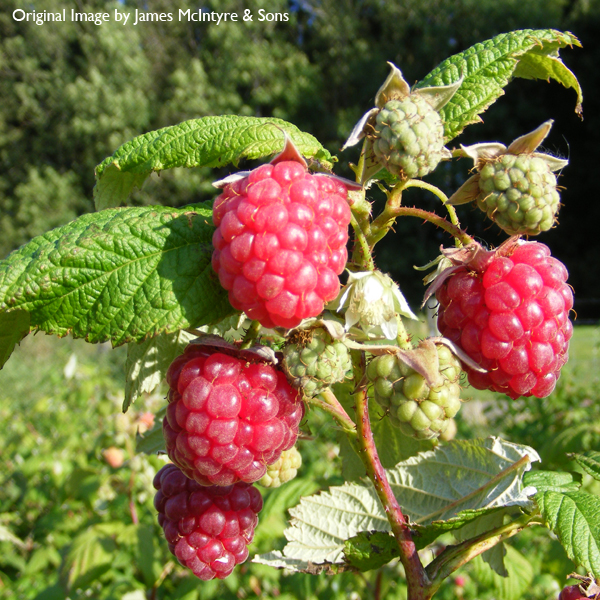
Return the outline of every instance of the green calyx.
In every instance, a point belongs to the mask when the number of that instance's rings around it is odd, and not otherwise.
[[[294,332],[284,350],[284,369],[291,384],[296,388],[301,390],[306,397],[313,397],[321,392],[334,383],[344,380],[348,371],[352,368],[351,358],[348,348],[340,341],[334,340],[325,329],[318,328],[311,330],[302,330]]]
[[[396,355],[385,355],[374,358],[368,365],[367,376],[373,385],[373,392],[375,401],[385,409],[392,424],[400,429],[404,434],[420,439],[436,438],[444,433],[459,410],[461,405],[459,383],[461,372],[460,362],[446,345],[436,344],[436,348],[439,365],[439,385],[430,386],[424,376],[409,366]]]

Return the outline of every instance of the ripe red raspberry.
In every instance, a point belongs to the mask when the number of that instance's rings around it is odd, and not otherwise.
[[[570,586],[567,586],[560,592],[558,600],[578,600],[588,598],[583,594],[582,594],[580,590],[578,585],[574,585]]]
[[[258,520],[257,515],[263,507],[262,497],[257,489],[249,484],[239,483],[229,486],[203,486],[188,478],[174,464],[167,464],[156,474],[153,484],[158,491],[154,499],[154,504],[170,550],[184,566],[192,570],[194,574],[202,580],[223,579],[231,574],[236,564],[244,563],[248,556],[248,544],[252,541]]]
[[[436,296],[439,302],[438,327],[442,334],[453,341],[472,359],[488,371],[484,374],[464,365],[471,385],[478,389],[488,389],[507,394],[514,399],[520,396],[546,397],[553,391],[562,367],[568,359],[568,347],[573,328],[567,316],[573,305],[573,294],[566,282],[568,274],[563,264],[551,256],[549,247],[537,242],[517,242],[512,238],[493,252],[484,251],[478,244],[466,249],[458,260],[459,253],[449,259],[457,265],[451,273],[437,289]],[[474,258],[463,260],[468,253]]]
[[[261,479],[269,466],[280,458],[282,451],[290,449],[296,442],[299,424],[304,414],[304,406],[299,393],[290,386],[284,374],[265,362],[249,362],[197,344],[190,344],[182,355],[171,364],[167,374],[167,381],[170,387],[166,417],[162,423],[168,456],[186,475],[203,485],[230,485],[238,481],[253,482]]]
[[[213,236],[212,265],[223,287],[228,290],[231,305],[267,327],[279,326],[292,329],[306,318],[317,316],[323,311],[324,303],[336,299],[340,286],[338,275],[343,272],[347,259],[346,245],[351,214],[347,199],[347,187],[336,179],[322,174],[310,174],[305,165],[294,160],[283,161],[260,166],[243,178],[227,184],[214,202],[213,220],[217,228]]]

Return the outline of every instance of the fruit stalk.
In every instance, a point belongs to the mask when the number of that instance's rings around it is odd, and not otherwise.
[[[464,245],[470,244],[473,240],[467,233],[446,219],[434,213],[413,207],[392,206],[388,203],[383,212],[372,222],[372,234],[369,238],[369,243],[372,246],[385,236],[393,224],[396,218],[400,216],[411,216],[423,219],[441,228],[458,240]]]
[[[332,391],[328,388],[323,391],[318,397],[307,399],[308,403],[317,406],[335,418],[345,432],[347,436],[355,438],[357,434],[355,422],[352,420],[338,400]]]
[[[501,526],[465,541],[455,546],[449,546],[427,566],[426,572],[431,579],[431,595],[437,591],[443,581],[459,568],[477,556],[488,550],[497,544],[515,535],[527,527],[536,524],[541,524],[537,521],[538,515],[523,514],[522,516],[507,524]]]
[[[406,519],[392,491],[383,467],[379,459],[372,432],[368,410],[368,396],[366,388],[363,384],[354,396],[356,413],[357,435],[355,442],[355,446],[370,479],[383,506],[400,551],[400,558],[405,570],[408,587],[408,600],[426,600],[432,597],[428,590],[431,585],[427,574],[421,562]]]

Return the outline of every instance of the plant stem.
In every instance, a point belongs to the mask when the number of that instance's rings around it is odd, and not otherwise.
[[[307,400],[309,403],[319,407],[326,412],[334,417],[340,425],[346,434],[352,437],[356,437],[357,433],[356,426],[354,422],[347,413],[334,394],[330,389],[327,389],[319,395],[321,397],[315,397]]]
[[[372,229],[375,232],[374,237],[381,238],[387,231],[381,236],[382,228],[389,227],[387,224],[390,219],[394,219],[399,216],[411,216],[423,219],[441,228],[465,245],[475,241],[466,232],[444,218],[435,213],[412,207],[398,207],[392,210],[385,209],[373,222]],[[385,214],[385,222],[378,222]]]
[[[361,270],[368,270],[373,271],[375,267],[366,234],[353,213],[351,224],[355,233],[355,242],[352,257],[352,262]]]
[[[379,459],[372,432],[368,410],[368,394],[365,386],[360,384],[358,392],[354,396],[355,401],[357,437],[354,443],[358,454],[364,464],[367,473],[383,506],[400,551],[400,558],[405,570],[408,587],[408,600],[426,600],[432,596],[428,593],[430,581],[418,555],[407,521],[394,495],[382,465]]]
[[[443,580],[456,570],[477,556],[501,542],[515,535],[530,525],[539,524],[538,515],[523,514],[521,517],[507,524],[503,525],[455,546],[449,546],[427,566],[426,571],[432,582],[432,593],[438,590]]]
[[[455,226],[460,228],[460,224],[454,206],[448,203],[448,197],[438,188],[421,180],[413,179],[406,183],[405,188],[414,187],[424,189],[431,192],[439,198],[446,208],[448,212],[451,221]],[[457,243],[460,243],[457,237]]]

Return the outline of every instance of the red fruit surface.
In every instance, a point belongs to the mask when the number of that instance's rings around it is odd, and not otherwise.
[[[488,371],[484,374],[465,366],[471,385],[478,389],[488,389],[507,394],[513,399],[523,396],[546,397],[553,391],[562,367],[568,359],[568,348],[573,328],[568,316],[573,304],[573,294],[566,282],[568,274],[563,264],[551,256],[549,247],[537,242],[523,242],[506,255],[495,255],[476,270],[463,266],[449,276],[435,293],[439,302],[438,327],[442,334],[453,341],[478,364]]]
[[[579,586],[575,585],[567,586],[560,592],[558,600],[578,600],[583,599],[588,597],[581,593]]]
[[[203,486],[185,476],[183,472],[173,464],[167,464],[157,473],[153,483],[157,492],[154,499],[154,504],[170,550],[178,559],[181,564],[192,570],[201,580],[222,579],[230,575],[236,565],[245,561],[248,556],[248,544],[252,541],[258,520],[257,515],[263,507],[262,497],[257,489],[249,484],[239,483],[228,486]]]
[[[253,482],[261,479],[269,466],[280,458],[281,452],[292,447],[297,439],[299,424],[304,415],[304,406],[299,392],[291,387],[283,373],[267,363],[253,363],[191,343],[184,353],[172,363],[167,373],[167,381],[170,387],[166,417],[162,422],[168,456],[186,475],[203,485],[230,485],[238,481]]]
[[[264,164],[242,179],[226,185],[214,202],[213,219],[216,228],[213,238],[212,266],[229,295],[231,305],[266,327],[279,326],[289,328],[297,326],[303,319],[320,315],[326,302],[335,299],[340,288],[338,275],[343,272],[347,259],[346,245],[351,214],[347,199],[347,188],[334,178],[312,174],[299,162],[283,161],[276,164]]]

